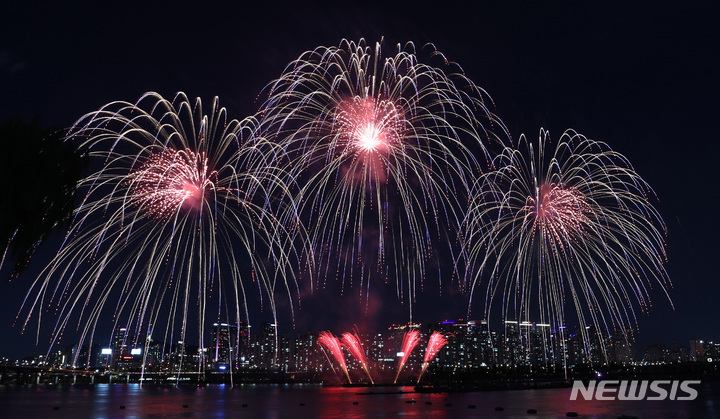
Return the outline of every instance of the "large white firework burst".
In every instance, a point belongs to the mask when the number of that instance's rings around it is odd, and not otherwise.
[[[572,131],[566,131],[553,147],[547,131],[541,130],[539,141],[533,143],[521,135],[517,147],[509,147],[493,161],[495,169],[477,178],[465,224],[466,239],[464,255],[467,259],[467,285],[473,295],[485,291],[485,319],[500,305],[503,319],[549,324],[562,335],[568,323],[578,322],[588,355],[590,339],[586,328],[591,324],[610,333],[628,333],[637,323],[635,307],[646,310],[650,307],[650,288],[657,286],[666,294],[669,279],[665,268],[666,258],[664,237],[665,226],[657,210],[651,203],[654,193],[647,183],[639,176],[624,156],[612,150],[604,143],[594,141]]]
[[[428,261],[434,259],[433,268],[439,268],[438,258],[451,259],[472,178],[488,163],[487,145],[499,143],[506,135],[503,125],[492,113],[489,97],[431,45],[424,47],[430,61],[437,60],[437,66],[421,63],[413,44],[398,45],[395,52],[385,56],[381,43],[371,44],[343,40],[338,47],[320,47],[304,53],[287,67],[282,76],[267,87],[268,98],[261,111],[264,135],[281,143],[292,161],[299,215],[307,228],[323,286],[328,277],[335,277],[344,285],[352,280],[359,281],[361,293],[367,297],[372,276],[387,282],[395,280],[398,297],[409,302],[412,316],[412,301],[428,270]]]
[[[146,93],[136,103],[113,102],[81,118],[69,132],[67,139],[89,154],[93,173],[79,182],[78,190],[82,195],[69,232],[59,252],[33,285],[23,306],[28,313],[25,323],[48,312],[57,317],[51,342],[57,343],[65,330],[76,321],[81,333],[79,345],[92,344],[98,323],[107,328],[107,319],[128,330],[128,344],[143,347],[153,339],[167,342],[185,341],[191,328],[201,348],[205,327],[219,321],[233,323],[248,320],[247,295],[256,291],[275,316],[275,293],[287,293],[292,303],[296,288],[293,258],[293,223],[275,218],[275,213],[292,214],[281,207],[296,207],[289,200],[283,180],[288,178],[278,164],[283,160],[277,146],[256,136],[254,120],[229,120],[215,97],[206,115],[200,99],[191,101],[181,92],[171,102],[155,93]]]

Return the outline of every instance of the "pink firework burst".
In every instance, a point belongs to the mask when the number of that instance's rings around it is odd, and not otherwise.
[[[168,148],[150,156],[143,165],[129,176],[131,198],[133,202],[142,207],[144,212],[151,217],[160,218],[167,218],[183,207],[200,211],[207,197],[207,192],[214,187],[215,183],[212,179],[218,174],[208,169],[208,160],[204,153],[197,153],[190,150],[177,150]]]
[[[340,139],[346,141],[349,148],[366,153],[388,151],[389,148],[396,148],[401,146],[401,139],[404,135],[405,127],[407,123],[400,109],[390,100],[377,100],[371,97],[365,98],[355,97],[339,104],[335,116],[335,124],[340,135]]]
[[[291,212],[282,209],[294,205],[283,180],[285,169],[279,165],[283,154],[276,144],[256,135],[258,125],[254,119],[230,120],[216,97],[207,109],[199,98],[191,102],[182,92],[171,101],[151,91],[134,103],[115,101],[79,119],[69,132],[66,140],[87,151],[94,171],[78,183],[79,202],[70,229],[56,256],[32,285],[23,304],[25,328],[35,315],[39,322],[43,310],[55,311],[57,318],[50,345],[58,345],[65,328],[76,322],[83,335],[77,345],[92,345],[96,326],[107,319],[128,327],[128,341],[149,342],[153,333],[186,341],[186,332],[192,328],[201,348],[206,325],[219,320],[235,323],[248,319],[247,288],[258,286],[261,307],[269,304],[274,316],[278,277],[282,277],[288,291],[296,287],[294,269],[303,263],[288,264],[296,253],[291,249],[297,230]],[[282,220],[274,216],[283,212]]]
[[[539,232],[552,240],[554,245],[561,248],[565,246],[568,236],[573,237],[579,236],[584,225],[588,225],[595,216],[591,207],[587,204],[585,195],[575,188],[556,183],[545,183],[536,189],[536,195],[528,197],[528,204],[523,208],[526,213],[526,221],[532,225],[533,231]]]
[[[462,70],[429,44],[419,54],[411,42],[384,49],[381,42],[373,43],[344,40],[337,46],[316,48],[303,54],[289,65],[280,77],[266,87],[267,98],[261,110],[263,135],[281,145],[291,159],[289,175],[303,227],[308,233],[322,288],[330,277],[337,279],[341,287],[357,285],[362,295],[369,296],[367,283],[378,279],[387,284],[395,279],[399,298],[407,301],[411,317],[414,296],[426,276],[427,263],[443,252],[451,254],[460,247],[445,238],[448,231],[457,232],[471,179],[487,162],[486,146],[500,144],[506,137],[503,124],[488,108],[491,103],[487,94],[462,74]]]
[[[402,348],[401,350],[403,354],[400,360],[397,373],[395,379],[394,383],[396,383],[400,373],[404,367],[412,351],[416,347],[419,342],[420,338],[420,332],[417,330],[411,330],[406,332],[403,337]]]
[[[374,384],[374,382],[370,373],[367,360],[366,355],[361,342],[358,335],[347,332],[342,335],[342,344],[346,347],[359,363],[361,367],[365,372],[369,378],[370,382]]]
[[[340,340],[329,332],[320,332],[318,336],[318,343],[328,351],[340,366],[348,381],[348,383],[352,383],[349,374],[340,342]]]
[[[477,284],[486,283],[484,317],[489,319],[493,310],[501,309],[503,318],[513,318],[519,321],[548,323],[562,335],[567,325],[566,316],[578,321],[586,355],[590,353],[589,325],[601,325],[600,329],[620,331],[630,340],[632,324],[636,324],[635,303],[644,311],[650,305],[650,291],[656,283],[667,296],[666,287],[670,284],[665,265],[664,222],[648,198],[655,194],[623,155],[612,150],[607,144],[591,140],[571,130],[564,133],[555,145],[544,129],[536,142],[522,135],[515,146],[507,148],[493,160],[495,169],[479,176],[473,189],[464,228],[466,235],[464,256],[469,265],[463,268],[468,273],[471,303]],[[601,350],[604,355],[606,347],[601,343]]]

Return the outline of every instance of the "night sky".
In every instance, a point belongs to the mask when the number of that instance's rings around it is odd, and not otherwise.
[[[534,139],[542,126],[556,140],[570,127],[594,140],[603,141],[628,158],[642,177],[653,187],[659,199],[658,208],[668,226],[668,250],[673,308],[658,288],[652,292],[652,312],[639,315],[639,345],[676,342],[686,345],[691,337],[720,341],[720,278],[717,267],[719,244],[717,161],[720,151],[717,130],[720,26],[712,2],[683,2],[677,1],[619,8],[564,2],[478,2],[473,6],[441,6],[442,2],[396,5],[359,2],[341,6],[331,4],[285,7],[273,1],[247,6],[199,3],[192,6],[176,3],[161,6],[123,2],[111,7],[99,2],[70,6],[57,1],[43,6],[25,3],[0,6],[0,122],[16,116],[27,118],[39,115],[46,127],[66,128],[83,115],[115,100],[136,101],[143,92],[155,91],[170,98],[179,90],[208,101],[217,95],[234,119],[251,115],[260,107],[258,97],[264,85],[280,75],[285,66],[307,49],[340,44],[341,39],[378,41],[384,36],[384,48],[390,52],[398,42],[414,41],[417,46],[430,42],[464,69],[465,74],[493,98],[497,115],[504,121],[514,139],[523,133]],[[337,327],[355,324],[376,327],[407,320],[407,309],[379,289],[379,297],[355,312],[337,295],[322,293],[306,298],[296,318],[298,329]],[[57,240],[49,240],[36,255],[24,276],[0,283],[0,356],[19,357],[34,351],[34,338],[11,326],[28,285],[57,248]],[[441,296],[429,286],[416,305],[417,320],[430,322],[466,316],[467,296],[447,291]]]

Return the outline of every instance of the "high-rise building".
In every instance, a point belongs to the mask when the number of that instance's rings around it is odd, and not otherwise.
[[[297,338],[290,342],[291,348],[291,358],[288,367],[288,372],[301,372],[320,371],[322,365],[319,361],[323,360],[317,356],[318,352],[317,335],[309,331],[304,334],[298,334]]]
[[[690,342],[690,361],[705,361],[705,353],[704,344],[703,340],[696,340],[694,337]]]
[[[649,364],[669,362],[670,358],[670,353],[668,349],[664,345],[660,344],[653,344],[655,345],[650,345],[644,348],[644,351],[642,361]]]
[[[262,324],[260,333],[253,336],[251,340],[250,357],[250,363],[252,367],[269,370],[277,368],[277,345],[278,341],[277,334],[277,323],[265,323]]]
[[[232,368],[237,363],[238,341],[238,326],[224,323],[215,323],[212,332],[212,346],[208,355],[209,360],[216,370],[224,370]]]
[[[128,332],[127,328],[123,327],[117,327],[113,335],[111,342],[112,356],[110,364],[112,369],[116,369],[118,363],[122,358],[123,356],[127,355],[127,342]]]
[[[621,329],[616,329],[610,340],[611,346],[611,352],[608,357],[608,362],[621,363],[627,363],[634,362],[636,357],[635,351],[636,353],[635,341],[631,330],[624,331]]]
[[[521,328],[518,321],[506,320],[504,326],[504,339],[501,340],[501,345],[500,352],[503,358],[498,361],[507,366],[517,366],[525,363],[525,359],[521,337]]]

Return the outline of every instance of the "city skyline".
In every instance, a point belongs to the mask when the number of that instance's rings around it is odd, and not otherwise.
[[[125,327],[117,327],[108,345],[97,343],[90,346],[73,345],[50,353],[13,360],[2,357],[3,383],[23,382],[29,378],[41,382],[77,381],[82,382],[183,382],[234,383],[293,382],[363,385],[415,384],[483,388],[491,383],[502,386],[503,378],[514,377],[515,386],[522,386],[533,380],[561,383],[563,378],[589,375],[599,377],[609,374],[650,374],[666,365],[679,371],[715,371],[720,357],[720,342],[691,339],[688,344],[651,345],[639,351],[619,330],[610,333],[588,326],[591,335],[590,346],[586,346],[579,330],[565,331],[551,330],[548,324],[506,321],[501,330],[490,328],[487,322],[458,320],[426,324],[393,325],[380,331],[344,332],[335,350],[326,343],[332,332],[307,331],[295,334],[278,334],[276,324],[263,323],[253,335],[249,325],[213,324],[208,345],[200,347],[186,342],[129,341],[130,333]],[[406,345],[407,335],[417,335],[414,344]],[[440,335],[442,343],[433,343]],[[426,370],[431,376],[423,380]]]
[[[283,67],[303,52],[320,45],[338,45],[341,39],[378,41],[384,36],[388,46],[398,42],[432,42],[489,94],[514,139],[522,133],[534,138],[543,126],[556,136],[571,127],[592,139],[605,141],[626,156],[659,197],[658,209],[668,225],[668,270],[673,286],[669,291],[675,310],[659,290],[651,290],[652,304],[648,313],[638,314],[639,341],[648,344],[691,338],[717,339],[720,331],[710,320],[718,317],[717,305],[712,303],[720,291],[712,261],[717,249],[717,224],[710,213],[717,186],[711,182],[713,162],[718,151],[709,122],[717,106],[710,101],[718,82],[711,80],[712,65],[705,56],[712,49],[713,29],[692,23],[701,17],[703,10],[661,5],[651,10],[628,9],[621,15],[610,9],[523,9],[527,12],[514,22],[512,7],[493,6],[485,12],[507,18],[496,22],[482,14],[482,7],[462,18],[443,10],[434,10],[438,16],[422,8],[367,12],[345,8],[346,13],[356,13],[356,23],[343,29],[342,11],[315,6],[299,12],[316,28],[306,32],[289,12],[278,12],[276,33],[261,41],[251,36],[254,28],[273,21],[267,17],[235,32],[218,25],[219,36],[169,45],[159,56],[144,44],[146,38],[156,38],[168,25],[147,26],[121,41],[130,47],[131,59],[120,58],[119,51],[101,48],[115,36],[101,28],[102,19],[134,21],[134,10],[120,10],[118,16],[103,16],[90,8],[58,13],[65,19],[33,14],[20,5],[18,14],[27,17],[28,33],[8,22],[5,39],[18,39],[17,44],[1,51],[8,99],[0,108],[0,119],[40,114],[47,125],[67,127],[81,116],[113,100],[135,101],[144,91],[158,91],[170,97],[178,90],[209,100],[217,94],[236,118],[252,113],[263,85],[281,74]],[[281,325],[300,331],[316,323],[316,330],[338,328],[356,324],[370,328],[377,324],[407,320],[407,307],[397,300],[390,285],[373,284],[373,296],[366,301],[357,298],[356,292],[331,288],[302,296],[302,305],[292,318],[285,307]],[[3,287],[2,334],[31,349],[34,332],[19,337],[19,328],[10,326],[33,276],[57,249],[57,237],[40,248],[27,272]],[[428,279],[417,298],[417,319],[467,317],[467,297],[447,284],[441,289]],[[205,40],[206,48],[197,59],[188,59],[183,48],[200,45]],[[186,24],[187,10],[155,10]],[[38,46],[53,30],[60,30],[52,51]],[[96,29],[101,36],[91,40],[84,35],[83,23]],[[77,32],[63,31],[65,22],[74,22]],[[215,16],[219,10],[207,9],[200,12]],[[189,32],[180,36],[185,42],[192,38]],[[450,16],[464,24],[449,24]],[[253,314],[261,319],[268,313]]]
[[[631,329],[608,330],[591,324],[584,328],[591,338],[586,342],[578,326],[555,328],[546,323],[511,320],[492,322],[484,320],[448,319],[426,323],[391,324],[376,330],[352,328],[327,330],[315,329],[284,331],[275,323],[263,322],[254,325],[243,322],[237,324],[215,323],[206,329],[207,336],[200,341],[167,341],[134,335],[127,326],[118,326],[112,332],[108,340],[92,342],[92,352],[87,344],[79,346],[77,342],[70,342],[47,353],[33,353],[14,359],[0,354],[0,358],[23,365],[34,360],[62,356],[66,368],[86,369],[90,367],[111,370],[116,370],[123,357],[138,370],[173,354],[180,348],[189,348],[192,353],[203,358],[203,370],[229,373],[230,366],[272,369],[284,357],[282,348],[297,340],[309,339],[304,345],[317,354],[326,353],[301,369],[328,367],[332,364],[331,350],[319,342],[319,335],[335,336],[348,362],[359,368],[358,360],[350,350],[351,344],[341,339],[347,334],[357,335],[371,363],[390,361],[384,368],[396,368],[405,343],[401,336],[412,330],[419,331],[418,342],[410,347],[418,368],[430,334],[440,332],[447,338],[448,346],[437,354],[443,360],[443,353],[454,359],[453,363],[471,368],[500,367],[511,359],[512,364],[534,366],[566,365],[573,367],[583,364],[601,366],[614,363],[689,362],[720,362],[720,342],[703,336],[655,342],[642,346],[636,344]],[[465,355],[445,353],[450,350],[459,351],[463,347],[470,351]],[[562,338],[565,343],[565,351],[557,344]],[[301,361],[293,361],[296,368],[300,368]],[[456,360],[459,355],[464,361]],[[288,371],[286,364],[283,371]]]

